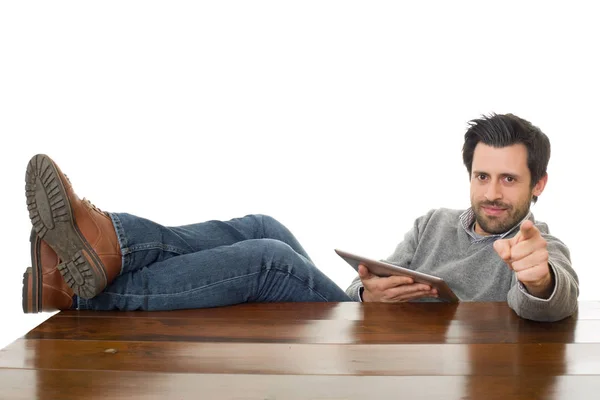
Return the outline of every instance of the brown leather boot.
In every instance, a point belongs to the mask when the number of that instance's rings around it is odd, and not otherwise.
[[[50,157],[39,153],[31,159],[27,167],[26,180],[26,196],[30,219],[36,232],[56,253],[62,261],[58,268],[68,286],[81,298],[89,299],[101,292],[121,271],[121,253],[115,230],[110,217],[85,199],[80,199],[75,193],[70,182]]]
[[[23,311],[26,313],[35,313],[46,311],[66,310],[72,308],[74,292],[64,281],[59,271],[58,266],[60,261],[55,251],[37,235],[33,229],[30,238],[31,246],[31,253],[32,267],[28,267],[23,278]]]

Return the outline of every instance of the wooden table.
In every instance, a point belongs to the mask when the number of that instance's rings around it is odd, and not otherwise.
[[[60,312],[0,352],[0,399],[385,399],[596,399],[600,392],[600,302],[581,303],[576,316],[554,323],[538,323],[518,318],[505,303],[414,304],[307,303],[285,304],[247,304],[223,308],[166,312]]]

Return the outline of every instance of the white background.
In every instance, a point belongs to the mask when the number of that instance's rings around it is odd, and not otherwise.
[[[133,213],[170,226],[212,219],[227,219],[251,213],[270,214],[292,229],[318,266],[344,289],[355,273],[332,249],[340,248],[377,258],[388,257],[416,218],[434,207],[464,208],[469,205],[468,176],[461,160],[461,147],[468,120],[493,112],[512,112],[532,121],[550,136],[552,147],[548,186],[533,211],[571,249],[573,263],[581,281],[580,300],[600,300],[595,283],[600,278],[595,253],[599,220],[596,202],[598,116],[600,86],[597,42],[600,32],[592,2],[443,2],[319,1],[198,1],[3,2],[0,8],[0,43],[1,223],[0,348],[7,345],[53,314],[23,315],[21,308],[22,273],[30,263],[29,242],[30,224],[25,204],[24,179],[27,161],[36,153],[50,154],[69,177],[78,193],[104,210]]]

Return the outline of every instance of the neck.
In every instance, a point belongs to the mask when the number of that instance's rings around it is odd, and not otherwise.
[[[474,226],[474,232],[479,235],[483,236],[487,236],[491,235],[491,234],[483,230],[477,222],[478,221],[475,221]]]

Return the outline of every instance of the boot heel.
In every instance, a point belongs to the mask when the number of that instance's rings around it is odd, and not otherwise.
[[[24,313],[39,313],[41,309],[41,287],[39,280],[33,270],[32,267],[28,267],[25,272],[23,276],[23,281],[22,304],[23,309]]]
[[[89,299],[95,296],[99,291],[97,283],[98,280],[89,262],[85,256],[83,251],[78,251],[70,261],[61,263],[57,267],[65,282],[74,292],[78,296],[84,299]]]

